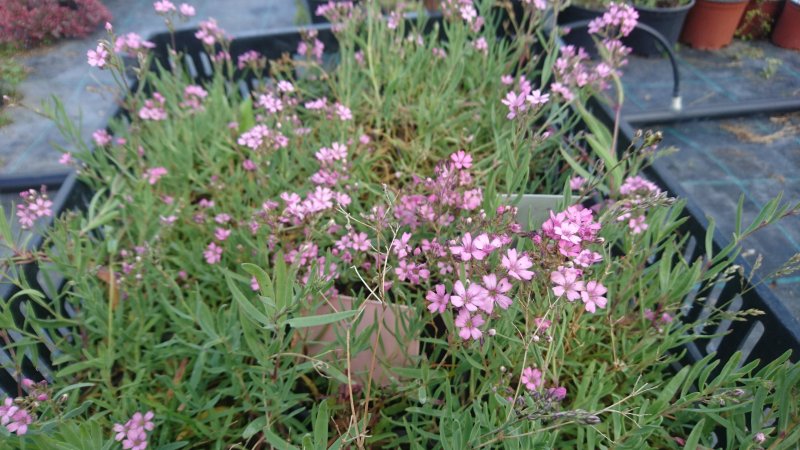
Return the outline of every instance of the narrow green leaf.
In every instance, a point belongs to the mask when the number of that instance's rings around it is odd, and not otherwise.
[[[354,316],[358,313],[357,308],[356,310],[342,311],[328,314],[293,318],[288,320],[287,323],[293,328],[301,328],[319,326],[328,324],[348,319]]]

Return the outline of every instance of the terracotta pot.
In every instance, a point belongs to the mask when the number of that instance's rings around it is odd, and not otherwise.
[[[774,25],[775,21],[783,7],[784,0],[750,0],[739,25],[736,34],[739,37],[747,39],[760,39],[768,36]]]
[[[351,343],[362,338],[364,333],[382,320],[382,326],[373,328],[369,337],[370,347],[360,353],[352,354],[350,364],[353,378],[364,385],[367,381],[369,372],[374,356],[375,362],[372,380],[378,385],[386,386],[391,384],[390,374],[382,367],[408,367],[413,365],[412,358],[419,355],[420,343],[418,339],[407,334],[408,325],[416,314],[414,310],[405,305],[392,305],[366,299],[361,319],[351,333]],[[354,319],[348,319],[336,323],[310,328],[303,334],[309,356],[318,356],[325,361],[336,362],[337,368],[346,374],[346,348],[343,344],[326,353],[322,354],[325,350],[331,350],[329,344],[338,340],[344,341],[346,334],[346,326]],[[352,297],[340,296],[331,301],[336,311],[345,311],[357,308]],[[334,312],[332,305],[326,304],[317,310],[316,314],[320,315]]]
[[[772,42],[776,45],[789,49],[800,50],[800,2],[797,0],[788,0],[775,26],[772,36]]]
[[[747,5],[747,0],[698,0],[688,14],[681,37],[681,42],[687,43],[694,48],[704,50],[710,50],[719,49],[731,43],[738,24]]]

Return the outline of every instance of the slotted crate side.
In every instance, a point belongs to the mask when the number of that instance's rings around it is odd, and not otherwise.
[[[83,210],[91,198],[91,191],[78,180],[75,173],[43,177],[5,178],[0,181],[0,193],[4,195],[12,195],[31,188],[38,189],[43,185],[47,186],[49,192],[57,192],[52,198],[54,218],[69,210]],[[21,368],[21,375],[14,367],[14,360],[9,350],[0,350],[0,390],[10,395],[18,395],[19,375],[36,380],[49,379],[53,369],[51,363],[53,354],[57,352],[55,345],[59,340],[67,338],[68,330],[54,330],[60,337],[47,333],[49,343],[38,347],[38,355],[35,359],[30,353],[24,357]],[[52,318],[42,306],[35,303],[27,295],[20,295],[10,300],[21,291],[18,286],[4,282],[0,287],[0,295],[10,308],[15,322],[17,326],[33,330],[32,326],[26,323],[26,314],[36,313],[37,317],[46,319]],[[33,289],[45,291],[41,281],[42,273],[36,264],[28,263],[17,267]],[[25,250],[30,251],[40,250],[44,243],[43,237],[37,233],[33,232]],[[8,333],[3,337],[9,340],[3,345],[10,345],[20,340],[21,336]],[[59,305],[50,305],[68,314],[68,307],[62,300]],[[54,220],[50,218],[36,227],[50,227]],[[66,280],[61,280],[56,287],[57,292],[62,289]]]
[[[683,313],[689,322],[699,319],[710,301],[717,306],[729,304],[737,306],[736,310],[757,309],[764,312],[762,316],[752,317],[748,321],[706,326],[694,331],[698,334],[715,334],[726,332],[724,336],[719,337],[703,338],[689,345],[685,363],[693,363],[715,350],[724,361],[737,351],[743,351],[742,365],[760,358],[762,364],[778,357],[787,350],[792,349],[791,361],[800,361],[800,323],[757,275],[750,280],[744,279],[739,271],[735,271],[723,285],[718,285],[709,291],[708,286],[700,286],[693,298],[688,298]],[[669,172],[660,168],[657,162],[644,170],[644,175],[672,196],[687,200],[683,213],[686,221],[680,228],[681,234],[689,236],[685,256],[689,262],[705,255],[705,245],[708,223],[702,210],[695,201],[680,185]],[[606,126],[613,127],[614,115],[609,106],[593,99],[588,106]],[[632,143],[635,130],[624,120],[620,125],[620,141],[618,151],[623,151]],[[729,241],[716,232],[712,241],[713,252],[717,253],[728,245]],[[739,255],[734,262],[743,268],[743,273],[751,273],[752,266]],[[734,310],[728,306],[728,311]]]

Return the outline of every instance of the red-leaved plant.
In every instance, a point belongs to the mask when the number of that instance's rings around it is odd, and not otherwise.
[[[29,46],[37,45],[45,41],[86,36],[95,30],[100,24],[111,20],[112,16],[108,9],[98,0],[7,0],[0,3],[0,43],[8,43]]]

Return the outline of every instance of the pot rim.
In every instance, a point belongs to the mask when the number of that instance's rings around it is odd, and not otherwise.
[[[695,6],[698,0],[691,0],[688,4],[680,6],[674,7],[654,7],[638,6],[634,5],[634,7],[637,11],[652,12],[656,13],[675,12],[681,12],[690,9]],[[750,1],[748,0],[740,0],[743,1]],[[784,1],[782,0],[774,0],[777,1]]]

